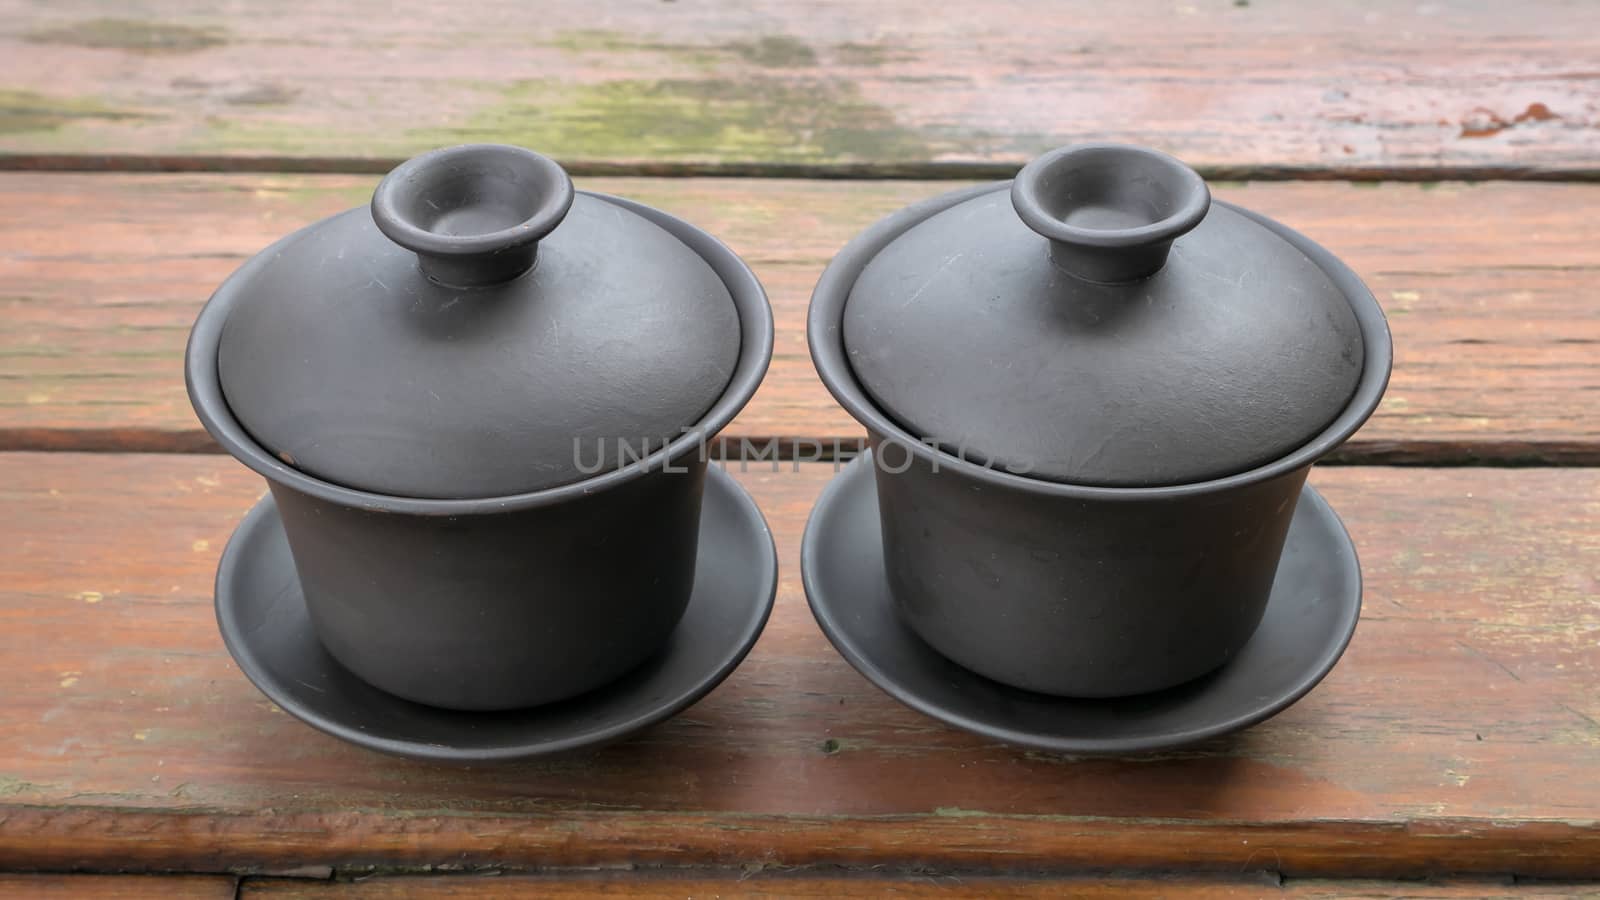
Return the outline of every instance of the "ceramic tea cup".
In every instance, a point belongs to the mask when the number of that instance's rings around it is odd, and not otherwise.
[[[1099,144],[1062,148],[1031,162],[1014,181],[959,190],[896,212],[858,236],[832,261],[815,288],[807,321],[812,360],[832,395],[866,430],[872,448],[888,583],[900,616],[928,645],[972,671],[1017,688],[1069,697],[1116,697],[1161,690],[1223,666],[1252,637],[1265,609],[1296,502],[1311,465],[1353,434],[1376,408],[1390,376],[1392,346],[1384,316],[1372,294],[1349,268],[1303,235],[1255,213],[1212,199],[1202,179],[1178,160],[1144,148]]]
[[[712,236],[665,213],[619,198],[577,191],[556,163],[519,147],[473,145],[428,153],[400,166],[378,186],[372,205],[341,213],[286,237],[248,261],[218,289],[198,317],[187,348],[186,377],[196,414],[225,450],[266,478],[281,516],[311,621],[327,650],[350,671],[385,691],[420,703],[461,710],[504,710],[571,698],[612,681],[661,649],[682,616],[694,583],[707,443],[752,397],[772,352],[772,316],[762,288],[745,263]]]

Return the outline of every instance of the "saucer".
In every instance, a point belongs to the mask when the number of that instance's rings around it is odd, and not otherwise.
[[[996,683],[951,662],[920,640],[897,616],[886,580],[875,484],[869,453],[861,455],[827,485],[810,516],[801,546],[804,588],[817,622],[839,652],[871,682],[906,705],[951,725],[1004,742],[1063,753],[1126,753],[1172,748],[1248,727],[1275,715],[1308,693],[1333,668],[1353,634],[1360,608],[1361,576],[1353,543],[1332,508],[1309,485],[1302,490],[1263,621],[1241,652],[1220,670],[1166,691],[1117,699],[1080,700],[1034,693]]]
[[[617,681],[572,700],[516,711],[488,713],[451,711],[413,703],[378,690],[345,670],[327,653],[313,631],[275,503],[266,495],[245,517],[223,552],[216,583],[216,614],[225,643],[244,674],[278,706],[313,727],[363,747],[411,758],[456,763],[482,763],[514,760],[585,748],[613,741],[668,718],[702,698],[733,671],[754,644],[771,613],[776,591],[778,562],[769,528],[751,497],[724,470],[713,464],[707,471],[693,592],[683,618],[661,652]]]

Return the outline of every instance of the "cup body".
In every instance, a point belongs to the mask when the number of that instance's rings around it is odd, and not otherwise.
[[[1295,469],[1271,479],[1205,493],[1127,500],[1066,497],[1019,483],[1001,485],[975,479],[965,471],[905,452],[902,447],[875,434],[871,440],[888,580],[899,615],[923,640],[953,661],[993,680],[1035,692],[1078,697],[1115,697],[1160,690],[1194,679],[1228,662],[1254,633],[1264,613],[1285,539],[1308,468]]]
[[[447,708],[480,711],[522,708],[569,698],[605,685],[661,649],[685,610],[693,587],[705,462],[693,456],[668,470],[657,470],[600,492],[553,504],[511,511],[442,516],[376,511],[310,494],[280,481],[270,484],[288,539],[311,621],[322,643],[341,664],[376,687],[412,701]]]

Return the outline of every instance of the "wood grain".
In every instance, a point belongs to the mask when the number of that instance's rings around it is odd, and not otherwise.
[[[246,879],[240,896],[246,900],[332,900],[389,900],[393,898],[475,898],[535,896],[551,900],[602,897],[672,900],[869,897],[922,898],[994,898],[1000,900],[1071,897],[1080,900],[1245,900],[1252,897],[1309,900],[1404,898],[1418,900],[1563,898],[1567,900],[1600,897],[1600,886],[1576,884],[1512,884],[1501,881],[1462,881],[1431,883],[1353,880],[1286,880],[1256,877],[1228,879],[1181,877],[1071,877],[1047,879],[1019,877],[919,876],[892,880],[881,876],[821,877],[810,875],[727,874],[717,878],[699,874],[636,873],[536,876],[463,876],[375,878],[352,882]]]
[[[199,876],[0,874],[0,898],[26,898],[30,900],[52,900],[57,897],[73,900],[232,900],[236,895],[236,879],[228,876]]]
[[[485,0],[467,17],[446,3],[354,1],[331,7],[304,0],[261,6],[152,0],[116,11],[92,0],[0,1],[0,152],[33,158],[31,164],[112,153],[137,159],[283,162],[305,157],[333,166],[403,157],[432,146],[478,140],[520,142],[571,161],[654,168],[679,164],[772,171],[841,168],[882,172],[1017,163],[1044,149],[1073,140],[1120,139],[1155,144],[1205,168],[1226,169],[1596,175],[1594,128],[1600,119],[1600,7],[1572,2],[1401,4],[1379,0],[1310,6],[1246,0],[1138,0],[1108,6],[1086,0],[1006,0],[942,7],[936,16],[915,0],[659,4],[590,0],[527,4]]]
[[[1344,452],[1346,459],[1383,462],[1600,462],[1600,311],[1592,287],[1600,274],[1600,248],[1590,237],[1600,213],[1600,185],[1467,184],[1355,186],[1341,183],[1219,184],[1217,194],[1290,222],[1341,255],[1368,281],[1388,311],[1398,351],[1390,393],[1375,418]],[[244,259],[282,234],[370,197],[372,178],[346,176],[142,175],[0,175],[0,449],[195,450],[211,448],[183,393],[181,356],[188,327],[209,291]],[[951,187],[940,183],[693,179],[580,179],[582,186],[631,196],[684,216],[726,239],[751,263],[770,291],[778,326],[772,369],[753,403],[727,431],[733,437],[857,438],[862,430],[831,399],[812,371],[804,336],[804,317],[812,284],[831,255],[863,227],[904,204]]]
[[[1329,468],[1312,477],[1345,518],[1361,551],[1368,585],[1362,622],[1345,660],[1310,697],[1266,725],[1181,752],[1116,759],[1071,758],[1010,749],[947,728],[890,701],[841,661],[815,627],[800,591],[797,555],[803,520],[832,467],[816,464],[741,474],[768,516],[780,547],[781,591],[770,626],[746,663],[704,702],[642,736],[589,755],[474,772],[377,757],[306,728],[265,701],[228,660],[211,617],[211,583],[220,548],[263,484],[225,456],[0,454],[0,671],[6,672],[4,729],[0,729],[0,868],[260,871],[307,865],[358,871],[365,867],[847,866],[941,873],[1149,868],[1386,877],[1466,872],[1556,877],[1600,877],[1600,622],[1600,470]]]

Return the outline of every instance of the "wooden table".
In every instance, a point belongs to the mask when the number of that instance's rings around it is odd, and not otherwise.
[[[1600,5],[1575,1],[1295,4],[1277,0],[911,2],[795,0],[278,4],[0,0],[0,710],[0,870],[0,896],[488,896],[520,887],[545,896],[901,895],[1246,897],[1600,895],[1574,880],[1600,877],[1600,469]],[[830,649],[806,610],[796,557],[804,517],[833,468],[822,462],[742,474],[776,531],[783,575],[771,625],[745,665],[707,699],[667,724],[592,755],[470,772],[389,759],[342,744],[289,719],[246,682],[223,649],[212,618],[212,578],[222,545],[264,485],[213,446],[188,409],[180,353],[195,312],[220,278],[279,234],[367,199],[377,173],[423,148],[478,139],[525,144],[561,158],[584,186],[657,204],[726,238],[765,280],[778,318],[777,351],[765,386],[727,433],[745,438],[858,438],[812,374],[803,339],[803,310],[819,268],[848,237],[891,209],[970,179],[1005,177],[1034,152],[1078,139],[1125,139],[1161,146],[1203,169],[1221,196],[1278,217],[1326,244],[1366,278],[1389,312],[1398,354],[1390,393],[1373,421],[1313,478],[1354,532],[1368,579],[1363,617],[1347,657],[1310,697],[1268,724],[1180,752],[1115,759],[1064,758],[987,743],[911,712],[879,693]]]

